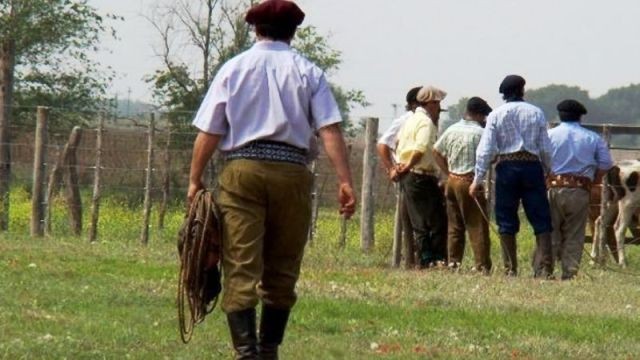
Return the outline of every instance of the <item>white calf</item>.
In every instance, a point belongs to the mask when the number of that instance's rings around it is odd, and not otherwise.
[[[609,185],[605,192],[605,196],[606,202],[604,211],[596,221],[595,227],[596,231],[593,238],[592,252],[591,254],[593,258],[597,258],[603,253],[606,233],[599,230],[602,223],[610,224],[615,216],[616,220],[614,226],[615,236],[617,245],[618,259],[619,264],[625,268],[626,262],[624,251],[624,246],[625,236],[634,215],[640,206],[640,160],[627,160],[621,162],[612,168],[606,176]]]

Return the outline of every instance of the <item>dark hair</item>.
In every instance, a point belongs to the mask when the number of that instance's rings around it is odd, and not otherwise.
[[[558,111],[558,115],[559,117],[562,122],[579,122],[582,116],[583,115],[575,112]]]
[[[261,36],[269,38],[273,40],[280,41],[286,41],[292,39],[298,26],[287,24],[280,24],[276,25],[272,24],[255,24],[256,33]]]
[[[524,96],[524,86],[519,88],[514,89],[510,89],[508,90],[503,93],[503,100],[508,101],[522,101]]]

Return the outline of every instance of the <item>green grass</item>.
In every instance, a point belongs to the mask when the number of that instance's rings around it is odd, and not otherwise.
[[[580,278],[571,282],[533,280],[527,266],[532,245],[529,230],[525,228],[520,242],[519,256],[523,272],[519,278],[512,279],[496,274],[486,277],[465,270],[456,274],[443,271],[403,271],[389,268],[392,219],[390,213],[378,213],[375,250],[364,256],[359,250],[358,221],[350,222],[347,249],[337,250],[339,229],[338,216],[330,209],[321,212],[317,240],[308,248],[298,289],[299,300],[294,310],[282,351],[282,359],[396,359],[453,358],[539,359],[562,358],[585,359],[635,359],[640,353],[640,278],[594,268],[585,263]],[[223,315],[218,309],[198,327],[191,343],[183,346],[178,335],[175,305],[177,268],[175,237],[182,215],[176,208],[168,216],[166,230],[152,228],[150,244],[146,248],[138,244],[141,210],[107,199],[103,202],[99,243],[89,245],[84,238],[69,238],[63,209],[55,211],[54,238],[34,239],[27,236],[29,207],[25,194],[18,192],[12,196],[12,231],[0,236],[0,358],[13,359],[232,359],[228,332]],[[640,273],[640,250],[633,246],[629,249],[630,271]],[[500,265],[497,242],[493,239],[493,262]],[[464,269],[471,267],[467,253]]]

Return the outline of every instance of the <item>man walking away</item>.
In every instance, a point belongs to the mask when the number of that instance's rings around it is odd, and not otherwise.
[[[406,198],[409,216],[416,240],[420,248],[420,266],[424,268],[446,265],[446,235],[447,223],[443,194],[438,185],[437,168],[432,151],[437,137],[439,116],[441,109],[440,102],[447,96],[445,91],[429,86],[421,89],[416,97],[419,104],[414,113],[404,124],[399,133],[396,154],[399,163],[397,167],[392,169],[391,178],[399,178]]]
[[[534,230],[539,251],[535,253],[536,257],[533,262],[535,278],[550,278],[552,271],[551,219],[548,200],[546,196],[545,173],[550,163],[550,144],[547,132],[547,122],[541,109],[524,101],[524,93],[525,79],[517,75],[508,75],[502,82],[499,89],[506,103],[494,110],[487,118],[487,123],[477,150],[475,177],[469,191],[474,196],[479,195],[483,180],[495,156],[497,155],[495,194],[495,214],[500,234],[505,270],[505,274],[516,277],[518,269],[517,258],[516,235],[519,231],[520,224],[518,216],[518,209],[521,200],[526,215]]]
[[[345,144],[340,127],[341,117],[335,100],[322,70],[290,48],[289,44],[305,15],[295,3],[284,0],[267,0],[253,6],[246,15],[246,21],[255,27],[257,42],[248,50],[225,63],[215,77],[193,123],[200,130],[194,143],[188,198],[192,199],[202,185],[201,177],[206,164],[217,148],[224,154],[227,164],[219,176],[217,200],[222,224],[222,243],[223,297],[220,305],[226,314],[237,359],[278,359],[278,346],[282,343],[291,308],[296,301],[295,286],[299,275],[311,217],[311,191],[312,175],[306,168],[311,135],[317,130],[322,139],[326,152],[337,172],[340,212],[349,218],[356,208]],[[262,308],[258,340],[256,332],[256,306],[261,300]]]
[[[448,128],[436,143],[434,147],[434,154],[436,161],[443,173],[448,174],[448,178],[445,193],[448,221],[448,245],[449,267],[453,269],[458,268],[462,262],[465,245],[465,230],[469,232],[469,239],[474,255],[474,270],[488,275],[492,266],[490,255],[490,242],[488,224],[484,217],[487,213],[485,196],[474,198],[469,193],[469,188],[473,180],[476,157],[476,149],[481,139],[486,117],[493,110],[482,98],[474,97],[468,100],[464,118]]]
[[[548,131],[552,147],[552,162],[551,173],[548,179],[548,192],[553,226],[552,239],[554,256],[561,263],[563,280],[572,279],[577,274],[581,260],[584,245],[585,229],[589,211],[590,197],[590,189],[593,182],[599,183],[608,170],[614,165],[607,145],[603,139],[595,133],[580,126],[581,117],[587,113],[587,109],[579,102],[571,99],[560,102],[557,107],[561,124]]]

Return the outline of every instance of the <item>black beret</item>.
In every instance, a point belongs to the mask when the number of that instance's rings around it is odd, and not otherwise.
[[[518,75],[507,75],[504,79],[500,85],[499,90],[500,94],[511,93],[524,87],[526,82],[524,78]]]
[[[473,97],[468,100],[466,108],[467,112],[476,114],[487,115],[493,110],[484,99],[477,97]]]
[[[262,24],[290,26],[299,26],[303,21],[305,17],[305,14],[294,2],[285,0],[266,0],[255,5],[249,10],[245,17],[246,22],[252,25]]]
[[[406,95],[406,102],[409,104],[418,102],[417,101],[417,95],[421,88],[420,85],[419,87],[415,87],[408,91],[408,92]]]
[[[587,114],[587,110],[584,105],[577,101],[572,99],[568,99],[560,102],[557,106],[558,112],[568,113],[576,115],[583,115]]]

